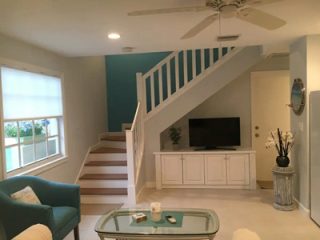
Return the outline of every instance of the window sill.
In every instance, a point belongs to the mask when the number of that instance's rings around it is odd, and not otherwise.
[[[47,171],[58,166],[66,163],[68,158],[67,156],[62,156],[62,157],[55,159],[36,167],[29,169],[25,171],[18,171],[20,172],[15,171],[8,173],[7,174],[7,178],[15,176],[27,175],[31,175],[35,176]]]

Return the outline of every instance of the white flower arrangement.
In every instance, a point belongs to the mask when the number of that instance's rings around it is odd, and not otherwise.
[[[294,135],[289,131],[284,132],[282,131],[278,128],[277,131],[272,131],[271,133],[271,137],[268,137],[265,145],[267,149],[273,147],[271,146],[275,146],[279,156],[283,156],[287,157],[290,151],[294,144]]]

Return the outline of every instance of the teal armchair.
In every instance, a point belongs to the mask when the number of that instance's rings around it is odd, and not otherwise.
[[[0,223],[2,223],[7,239],[11,239],[12,238],[27,228],[34,224],[43,224],[49,227],[53,236],[53,240],[62,240],[70,231],[74,230],[74,235],[76,240],[79,240],[79,232],[78,225],[80,221],[80,189],[78,185],[67,184],[48,181],[38,177],[30,176],[19,176],[0,181]],[[38,197],[42,204],[38,205],[22,203],[11,199],[10,195],[13,193],[22,189],[27,186],[30,186]]]

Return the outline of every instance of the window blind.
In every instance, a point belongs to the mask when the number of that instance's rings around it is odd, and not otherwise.
[[[5,120],[12,119],[18,119],[35,118],[49,116],[62,116],[63,114],[61,79],[57,77],[49,76],[41,74],[24,71],[6,67],[1,67],[2,97],[3,95],[3,112]]]

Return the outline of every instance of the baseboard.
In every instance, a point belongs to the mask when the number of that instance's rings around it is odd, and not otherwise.
[[[149,182],[145,182],[145,183],[138,193],[136,198],[137,202],[140,200],[140,197],[143,192],[146,188],[154,188],[156,187],[156,183],[151,181]]]
[[[98,143],[94,145],[89,147],[84,159],[82,163],[79,171],[74,183],[77,184],[79,180],[80,176],[85,164],[87,161],[89,155],[91,151],[97,149],[99,145],[99,143]]]
[[[155,188],[156,187],[156,183],[153,181],[148,181],[150,182],[146,182],[145,185],[146,188]]]
[[[299,211],[305,216],[310,217],[310,209],[306,208],[303,204],[301,204],[295,197],[294,200],[298,206]]]

